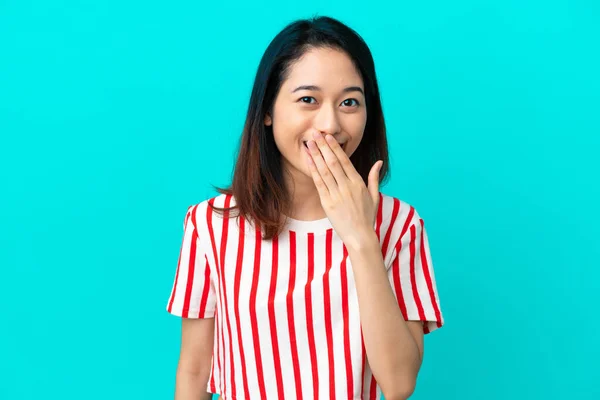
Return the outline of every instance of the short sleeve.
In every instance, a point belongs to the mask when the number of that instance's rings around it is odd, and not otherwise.
[[[413,207],[408,216],[409,221],[404,221],[399,237],[394,247],[391,265],[388,271],[388,277],[405,320],[410,321],[424,321],[424,334],[429,333],[443,325],[444,321],[441,311],[430,251],[428,238],[423,219],[421,219]]]
[[[202,230],[198,229],[198,223],[202,218],[201,203],[188,207],[183,225],[183,236],[174,281],[166,308],[169,313],[185,318],[210,318],[215,316],[216,296],[210,268],[203,245],[205,239]]]

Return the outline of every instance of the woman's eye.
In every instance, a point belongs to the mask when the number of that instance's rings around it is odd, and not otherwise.
[[[305,96],[300,99],[300,101],[311,104],[311,100],[315,100],[314,98],[309,96]]]
[[[358,106],[359,104],[359,102],[355,99],[347,99],[342,102],[342,104],[345,106],[351,107],[354,106]],[[355,103],[352,103],[353,102]]]

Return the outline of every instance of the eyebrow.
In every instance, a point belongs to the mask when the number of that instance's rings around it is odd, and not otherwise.
[[[311,85],[301,85],[293,90],[292,93],[303,90],[316,91],[320,91],[322,90],[319,86]],[[343,93],[353,92],[357,91],[364,95],[364,93],[363,89],[357,86],[351,86],[343,89]]]

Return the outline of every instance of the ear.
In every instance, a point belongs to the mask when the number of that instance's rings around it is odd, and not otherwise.
[[[264,123],[265,126],[271,126],[272,124],[272,119],[269,113],[268,112],[265,116]]]

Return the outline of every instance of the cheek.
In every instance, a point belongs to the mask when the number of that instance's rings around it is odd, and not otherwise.
[[[358,146],[359,142],[355,142],[351,144],[352,145],[348,147],[348,146],[346,147],[345,152],[349,158],[353,153],[354,153]]]
[[[358,148],[361,141],[364,135],[364,130],[366,126],[366,116],[360,115],[353,115],[353,118],[346,127],[346,132],[351,136],[350,142],[350,146],[347,150],[347,153],[354,152]]]
[[[285,130],[291,133],[300,129],[306,129],[307,126],[310,126],[310,120],[307,115],[301,112],[295,111],[292,107],[288,107],[282,109],[275,117],[274,124],[278,126],[281,130]]]
[[[346,148],[346,153],[350,156],[352,155],[359,146],[361,142],[363,137],[363,133],[362,132],[358,134],[353,136],[351,140],[350,146]]]
[[[272,127],[275,137],[276,142],[280,145],[285,146],[290,146],[292,141],[299,141],[304,137],[306,132],[311,128],[311,120],[301,113],[295,112],[289,109],[284,109],[282,110],[275,110]]]

